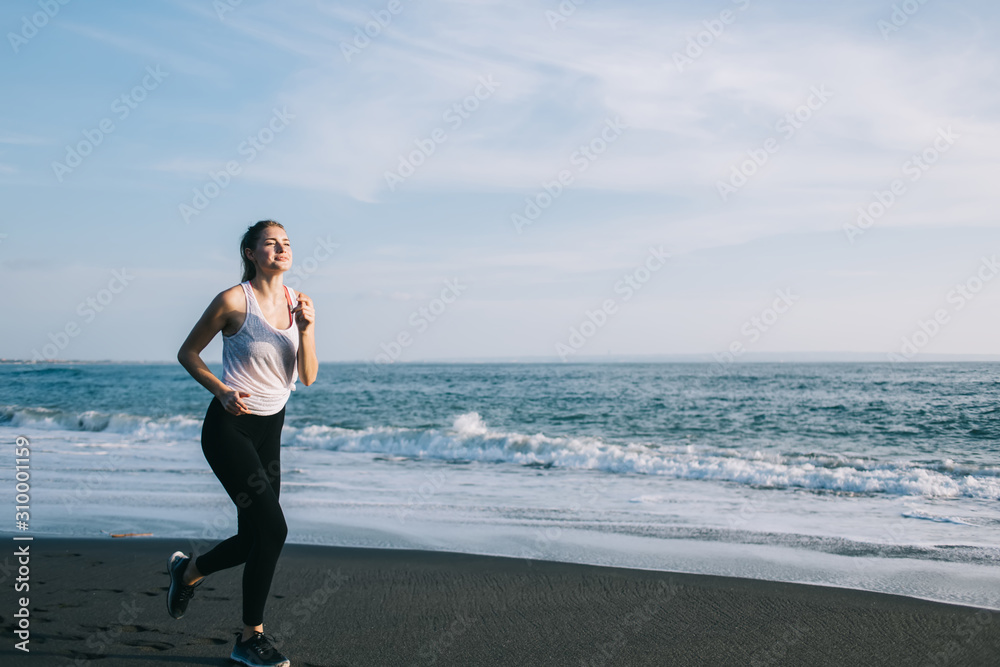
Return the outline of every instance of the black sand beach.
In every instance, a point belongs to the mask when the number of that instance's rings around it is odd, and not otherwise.
[[[592,667],[618,665],[1000,665],[1000,618],[995,612],[835,588],[434,552],[287,545],[279,562],[266,611],[265,632],[275,635],[294,666],[435,665],[568,665]],[[0,651],[0,665],[225,665],[240,621],[240,567],[213,575],[198,589],[185,617],[176,621],[165,612],[166,560],[174,550],[190,551],[188,540],[151,538],[97,539],[37,538],[30,544],[30,593],[15,593],[16,558],[1,558],[4,596],[0,614],[6,639]],[[14,649],[16,597],[30,597],[30,654]],[[21,544],[8,539],[8,555]]]

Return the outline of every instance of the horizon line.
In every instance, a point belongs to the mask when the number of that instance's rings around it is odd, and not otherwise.
[[[711,353],[616,355],[583,355],[569,359],[562,359],[556,355],[514,355],[452,358],[448,357],[405,360],[397,360],[387,363],[380,363],[371,359],[319,360],[321,364],[367,365],[386,366],[405,364],[488,364],[493,363],[534,364],[625,363],[713,363],[725,365],[764,363],[908,363],[965,362],[1000,362],[1000,354],[976,353],[956,353],[918,354],[901,362],[890,358],[887,353],[864,352],[815,352],[769,352],[747,353],[736,359],[722,361]],[[146,364],[157,365],[180,364],[175,360],[57,359],[42,359],[0,358],[0,364]],[[204,360],[206,363],[221,364],[221,359]]]

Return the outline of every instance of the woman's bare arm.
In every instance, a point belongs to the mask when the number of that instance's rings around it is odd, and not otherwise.
[[[244,404],[239,400],[240,396],[249,396],[244,392],[237,392],[226,385],[213,374],[200,356],[201,352],[225,326],[234,309],[226,290],[216,296],[195,325],[178,351],[177,359],[192,377],[219,399],[227,410],[235,414],[249,413]]]
[[[314,325],[315,317],[313,303],[310,297],[300,292],[297,294],[298,304],[293,311],[297,320],[299,332],[299,345],[297,359],[297,370],[299,378],[305,386],[311,385],[316,379],[318,372],[318,361],[315,349]]]

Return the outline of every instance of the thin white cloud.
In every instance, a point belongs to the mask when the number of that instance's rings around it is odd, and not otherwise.
[[[898,47],[836,27],[818,27],[816,22],[738,23],[685,72],[676,72],[670,56],[684,41],[664,41],[662,26],[675,23],[666,7],[656,17],[634,18],[611,7],[589,7],[572,18],[571,28],[553,34],[537,10],[476,3],[474,18],[453,2],[449,22],[411,7],[348,64],[331,52],[323,65],[306,66],[283,97],[300,113],[295,139],[277,146],[255,177],[271,182],[343,193],[367,202],[391,198],[384,176],[441,122],[440,114],[474,87],[477,75],[494,75],[502,87],[400,187],[415,191],[480,190],[534,190],[565,166],[575,148],[598,134],[603,118],[620,116],[631,128],[587,173],[577,175],[575,186],[618,192],[674,193],[711,202],[713,184],[774,132],[773,123],[805,102],[813,86],[827,85],[834,95],[738,197],[790,207],[789,218],[815,217],[823,184],[843,208],[861,193],[884,185],[905,150],[923,150],[938,127],[958,126],[972,138],[961,152],[961,161],[983,162],[998,151],[998,123],[990,116],[971,119],[973,112],[991,109],[997,94],[988,83],[995,58],[989,53],[940,53],[955,43]],[[983,196],[986,177],[969,181],[957,164],[940,168],[922,185],[944,193],[959,188]],[[580,99],[551,99],[547,93],[573,79]],[[307,34],[298,53],[316,51]],[[338,22],[350,18],[349,13],[337,13]],[[687,23],[674,34],[693,29]]]
[[[146,59],[151,64],[162,64],[166,69],[168,62],[171,73],[182,73],[188,76],[223,78],[226,71],[220,65],[209,60],[194,57],[186,54],[181,46],[163,47],[155,45],[157,41],[122,35],[89,25],[67,21],[61,23],[64,28],[105,45]],[[181,44],[187,43],[186,39]]]
[[[49,139],[15,132],[0,132],[0,144],[23,146],[29,146],[46,145],[52,143]]]

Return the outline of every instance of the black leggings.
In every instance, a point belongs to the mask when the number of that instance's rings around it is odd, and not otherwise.
[[[238,517],[238,534],[223,541],[195,560],[196,567],[204,575],[245,563],[242,582],[243,596],[243,624],[250,626],[263,624],[263,612],[276,564],[287,535],[287,526],[278,500],[280,485],[280,437],[286,408],[273,415],[234,415],[226,411],[218,399],[213,397],[206,414],[202,431],[202,450],[212,469],[237,507]]]

